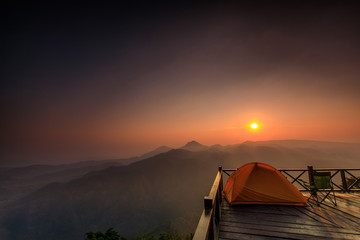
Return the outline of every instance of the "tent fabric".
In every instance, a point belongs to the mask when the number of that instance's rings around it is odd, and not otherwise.
[[[254,162],[246,164],[230,175],[227,182],[224,190],[224,194],[226,199],[230,205],[243,204],[267,204],[286,205],[307,206],[307,200],[294,185],[287,180],[278,170],[273,167],[263,163]]]

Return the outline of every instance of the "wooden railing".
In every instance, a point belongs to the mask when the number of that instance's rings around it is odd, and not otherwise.
[[[221,217],[221,208],[223,185],[223,173],[229,176],[237,169],[223,169],[220,167],[208,196],[204,197],[204,209],[194,235],[193,240],[211,240],[218,239],[218,228]],[[360,176],[360,169],[350,168],[328,168],[314,169],[312,166],[308,166],[307,169],[280,169],[278,170],[294,184],[297,184],[300,191],[311,191],[309,182],[313,182],[314,174],[313,176],[314,171],[321,172],[331,172],[331,178],[340,177],[340,181],[333,181],[336,191],[348,192],[359,191],[356,187],[360,182],[360,177],[356,177],[353,172],[358,170]],[[348,186],[348,183],[347,178],[353,178],[354,181]],[[303,180],[305,176],[307,181]]]
[[[202,213],[201,217],[194,235],[193,240],[209,240],[218,239],[218,226],[220,221],[221,215],[221,206],[223,186],[222,177],[222,169],[220,166],[216,177],[208,196],[204,197],[204,209]]]
[[[319,172],[331,172],[331,179],[334,185],[334,191],[347,192],[351,192],[360,191],[360,189],[355,188],[360,182],[360,168],[320,168],[314,169],[313,166],[308,166],[307,169],[278,169],[291,183],[297,186],[300,191],[310,191],[309,184],[313,182],[314,174],[313,176],[314,171]],[[237,169],[224,169],[223,172],[229,176],[233,172]],[[351,177],[354,181],[349,185],[347,179]],[[358,171],[358,175],[356,177],[355,171]]]

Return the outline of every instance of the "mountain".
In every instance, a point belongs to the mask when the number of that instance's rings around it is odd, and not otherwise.
[[[4,225],[9,233],[9,239],[81,239],[84,233],[94,228],[99,229],[105,228],[111,225],[123,235],[129,237],[142,233],[152,232],[155,228],[167,231],[177,227],[173,224],[181,219],[185,219],[185,224],[191,225],[186,229],[192,230],[197,221],[198,214],[202,207],[202,198],[209,190],[209,185],[217,169],[217,159],[221,159],[222,155],[214,155],[210,153],[191,152],[181,149],[170,151],[124,167],[111,167],[104,170],[92,172],[80,178],[67,183],[54,183],[46,186],[26,197],[8,206],[9,211],[4,218]],[[191,193],[196,189],[196,194]]]
[[[21,198],[10,202],[0,212],[0,239],[10,240],[45,239],[53,240],[62,239],[74,240],[83,238],[83,234],[88,231],[105,230],[111,226],[123,236],[132,237],[139,234],[154,233],[161,231],[170,231],[185,233],[194,231],[203,206],[203,197],[208,194],[219,165],[225,168],[237,168],[246,163],[255,161],[267,163],[277,168],[304,168],[308,165],[312,165],[317,168],[322,167],[359,167],[360,151],[360,143],[339,143],[291,140],[278,141],[246,142],[240,144],[225,146],[207,147],[195,142],[188,143],[183,148],[171,150],[125,166],[114,166],[90,172],[82,176],[67,182],[49,184]],[[191,151],[184,149],[194,146],[197,150],[199,146],[206,150],[198,151]]]
[[[81,162],[72,164],[56,165],[57,166],[49,165],[33,165],[24,167],[10,168],[0,168],[0,186],[4,191],[0,191],[0,208],[2,202],[20,198],[25,195],[51,182],[60,182],[69,181],[75,178],[80,177],[89,172],[96,170],[104,169],[110,166],[122,165],[121,161],[89,161],[85,162]]]
[[[190,151],[204,151],[208,149],[210,147],[201,144],[195,141],[191,141],[189,142],[185,145],[182,147],[180,148],[183,149]]]
[[[174,148],[171,148],[167,146],[162,146],[160,147],[159,147],[152,151],[144,154],[140,156],[140,159],[144,159],[152,157],[161,153],[164,153],[169,151],[173,149]]]
[[[212,149],[219,150],[223,150],[224,148],[225,147],[219,144],[215,144],[209,147]]]
[[[112,159],[93,161],[83,161],[70,164],[54,165],[34,165],[22,167],[10,168],[0,168],[0,209],[3,202],[20,198],[43,186],[52,182],[65,182],[82,176],[89,172],[104,169],[111,166],[124,166],[156,155],[170,150],[172,149],[166,146],[161,146],[161,147],[137,157],[122,159]]]

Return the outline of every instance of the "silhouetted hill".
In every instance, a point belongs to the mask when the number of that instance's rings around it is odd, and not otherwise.
[[[78,163],[53,166],[49,165],[34,165],[25,167],[11,168],[4,168],[0,169],[0,186],[8,191],[0,191],[0,201],[12,199],[16,199],[39,188],[40,187],[51,182],[58,181],[56,182],[68,181],[92,171],[106,168],[110,166],[118,165],[122,165],[120,161],[91,161],[87,162],[82,162]]]
[[[194,231],[202,210],[203,198],[208,192],[214,179],[218,166],[223,166],[227,168],[237,168],[246,163],[255,161],[264,162],[279,168],[293,168],[297,167],[306,168],[307,164],[316,167],[359,167],[360,144],[352,143],[337,143],[287,140],[281,141],[247,142],[235,145],[211,147],[201,151],[190,151],[183,148],[171,150],[126,166],[115,166],[100,170],[90,172],[83,176],[66,183],[54,183],[47,185],[25,197],[9,204],[6,211],[2,215],[3,229],[9,233],[7,237],[0,235],[1,239],[15,240],[38,239],[82,239],[84,233],[90,230],[99,229],[105,229],[112,225],[122,235],[130,237],[135,235],[164,230],[169,231],[189,232]],[[195,142],[190,144],[195,146],[202,145]]]
[[[180,148],[183,149],[190,151],[204,151],[208,149],[209,147],[206,146],[199,143],[195,141],[190,141],[192,142],[188,142],[187,144]]]
[[[11,234],[9,239],[81,239],[83,233],[94,227],[105,228],[110,224],[122,234],[126,236],[133,236],[140,233],[152,232],[156,227],[163,230],[170,230],[172,221],[188,215],[190,219],[196,219],[191,223],[192,227],[197,220],[193,215],[198,213],[203,205],[201,199],[209,189],[209,185],[217,169],[217,160],[224,157],[210,153],[196,153],[183,150],[172,150],[170,151],[125,167],[111,167],[101,171],[91,172],[83,177],[67,183],[49,185],[18,201],[12,205],[12,209],[5,219],[5,224]]]
[[[163,146],[137,157],[122,159],[112,159],[93,161],[83,161],[70,164],[54,165],[34,165],[22,167],[10,168],[0,168],[0,188],[3,189],[0,193],[0,208],[2,201],[7,201],[10,199],[17,199],[51,182],[63,182],[72,180],[72,179],[80,177],[89,172],[106,168],[112,166],[121,166],[136,162],[156,155],[171,150],[171,148]]]
[[[167,146],[163,146],[159,147],[152,151],[144,154],[139,158],[144,159],[152,157],[161,153],[164,153],[169,151],[173,149],[174,148],[171,148]]]

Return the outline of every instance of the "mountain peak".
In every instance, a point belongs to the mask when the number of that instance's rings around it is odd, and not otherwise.
[[[207,149],[208,149],[208,147],[199,143],[199,142],[192,140],[182,147],[180,148],[183,149],[191,151],[203,151]]]
[[[189,142],[184,146],[200,146],[198,145],[204,146],[198,142],[194,140],[193,140]]]

